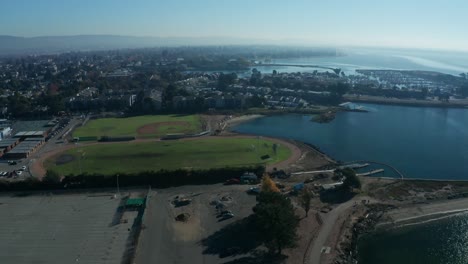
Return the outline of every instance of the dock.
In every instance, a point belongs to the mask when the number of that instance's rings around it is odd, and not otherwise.
[[[384,169],[375,169],[377,170],[373,170],[368,172],[356,174],[358,176],[368,176],[376,174],[383,172],[384,172]]]
[[[352,164],[351,164],[339,166],[339,169],[351,168],[352,169],[358,169],[362,168],[367,167],[371,164],[367,163],[354,163]]]

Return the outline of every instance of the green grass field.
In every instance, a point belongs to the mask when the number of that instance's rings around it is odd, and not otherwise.
[[[98,144],[71,149],[48,159],[45,163],[46,168],[56,171],[63,175],[80,174],[80,162],[82,172],[106,174],[123,173],[133,173],[145,171],[164,169],[172,170],[182,168],[205,169],[231,166],[235,167],[262,164],[272,164],[287,159],[291,154],[291,150],[285,146],[278,144],[276,156],[273,151],[273,142],[263,139],[239,138],[213,138],[184,141],[169,141],[129,143]],[[270,155],[270,159],[262,160],[262,155]]]
[[[73,133],[73,137],[81,137],[122,136],[134,136],[142,138],[153,137],[158,137],[173,133],[196,133],[201,131],[201,121],[199,116],[195,115],[186,115],[182,116],[174,115],[150,115],[146,116],[141,116],[125,118],[106,118],[90,120],[86,125],[78,128]]]

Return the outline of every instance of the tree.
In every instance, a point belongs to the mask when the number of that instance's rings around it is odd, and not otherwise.
[[[449,102],[450,96],[450,94],[446,93],[441,93],[439,96],[439,101],[445,102]]]
[[[464,84],[459,88],[459,94],[464,97],[466,97],[464,98],[468,97],[468,83]]]
[[[56,172],[51,170],[47,170],[46,174],[42,180],[43,182],[51,184],[57,184],[61,182],[61,176]]]
[[[271,179],[269,175],[265,173],[262,179],[262,192],[275,192],[279,193],[280,191],[278,187],[276,186],[275,182]]]
[[[11,114],[15,117],[23,117],[30,113],[32,109],[31,100],[21,95],[17,92],[12,96],[8,96],[8,109]]]
[[[233,73],[229,74],[224,74],[222,72],[218,78],[218,81],[217,88],[222,90],[226,89],[229,85],[234,84],[238,77],[237,78],[237,74]]]
[[[291,248],[296,246],[297,235],[296,233],[299,222],[299,218],[295,215],[294,208],[290,200],[281,194],[276,192],[261,192],[257,198],[257,205],[253,208],[255,221],[257,228],[261,237],[262,241],[271,253],[277,252],[276,253],[281,254],[284,248]]]
[[[299,197],[299,200],[301,207],[305,210],[306,214],[306,218],[308,215],[308,213],[310,209],[311,204],[311,200],[313,197],[313,195],[311,191],[307,188],[303,188]]]
[[[422,99],[426,99],[426,98],[428,95],[429,91],[427,87],[425,87],[421,89],[421,95]]]
[[[275,142],[272,146],[273,151],[276,156],[277,154],[277,150],[278,146]]]
[[[341,171],[341,172],[345,178],[345,179],[343,182],[343,188],[347,190],[358,189],[362,188],[361,187],[361,184],[360,179],[359,179],[354,171],[355,170],[349,169],[351,168],[347,168]]]

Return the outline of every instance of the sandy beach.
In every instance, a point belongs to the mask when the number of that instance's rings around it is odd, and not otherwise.
[[[226,121],[226,124],[225,129],[228,130],[234,126],[244,122],[250,121],[259,118],[264,117],[264,115],[257,114],[253,114],[251,115],[245,115],[233,117],[230,119]]]

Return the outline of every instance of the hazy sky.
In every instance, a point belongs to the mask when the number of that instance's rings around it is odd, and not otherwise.
[[[278,43],[353,46],[387,46],[433,48],[468,50],[468,0],[462,0],[294,0],[0,0],[1,13],[0,18],[0,35],[29,36],[93,34],[109,34],[143,36],[227,37],[270,40],[272,44]]]

